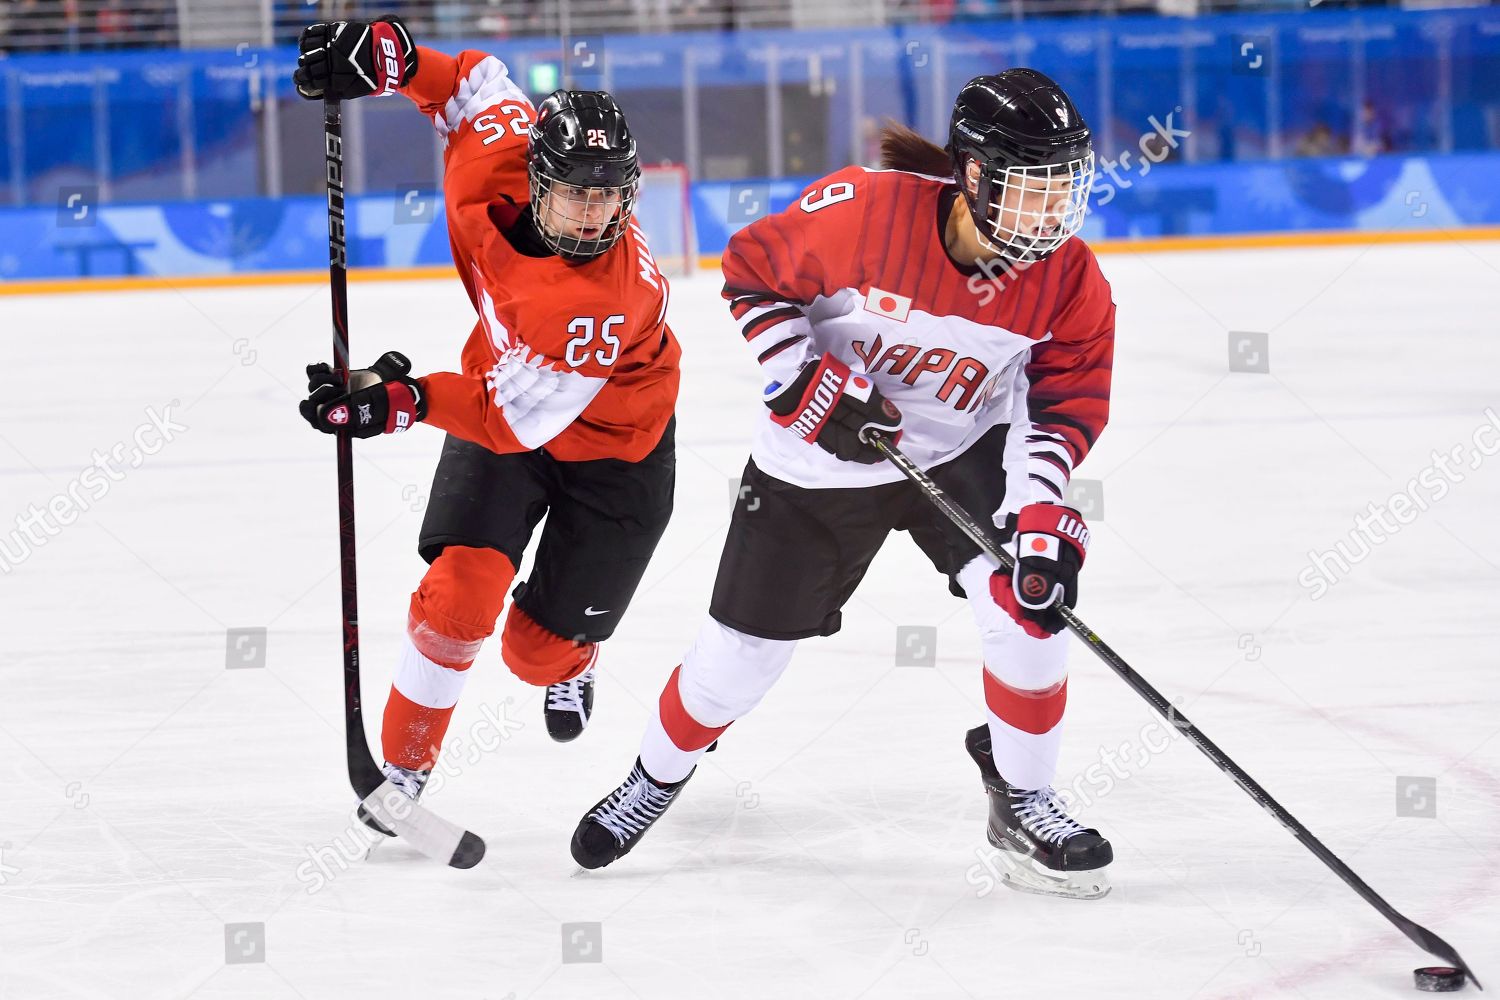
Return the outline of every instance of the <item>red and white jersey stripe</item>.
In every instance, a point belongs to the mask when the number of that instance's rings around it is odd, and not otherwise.
[[[1070,477],[1107,422],[1114,329],[1114,303],[1092,251],[1076,237],[1045,261],[1012,270],[957,267],[942,245],[943,226],[958,191],[951,179],[851,167],[816,182],[784,212],[758,220],[733,236],[723,257],[724,298],[768,381],[787,382],[804,362],[828,352],[869,376],[904,413],[903,451],[928,468],[957,456],[994,425],[1011,425],[1006,448],[1007,498],[1000,515],[1031,501],[1064,499]],[[807,487],[860,486],[895,481],[901,474],[891,466],[842,462],[765,420],[757,433],[752,453],[757,465],[778,478]]]

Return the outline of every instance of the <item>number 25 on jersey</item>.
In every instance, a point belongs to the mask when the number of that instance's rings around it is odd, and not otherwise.
[[[568,342],[565,354],[565,360],[569,366],[576,368],[591,360],[602,366],[610,366],[618,359],[621,345],[620,339],[611,330],[625,323],[625,316],[616,314],[609,316],[596,328],[595,318],[590,316],[577,317],[568,324],[567,331],[573,335]]]

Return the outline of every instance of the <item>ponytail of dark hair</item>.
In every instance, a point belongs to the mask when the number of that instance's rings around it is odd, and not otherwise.
[[[885,168],[943,177],[951,176],[954,172],[948,151],[927,139],[914,130],[890,119],[886,119],[882,126],[880,137],[881,166]]]

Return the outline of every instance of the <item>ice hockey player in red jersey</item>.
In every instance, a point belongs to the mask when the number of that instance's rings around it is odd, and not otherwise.
[[[444,144],[444,198],[454,260],[479,317],[462,353],[461,370],[412,378],[406,358],[391,351],[366,370],[352,372],[347,393],[326,364],[311,366],[303,415],[318,430],[368,437],[426,422],[447,432],[421,530],[418,550],[430,566],[411,599],[407,629],[382,723],[386,775],[415,796],[430,774],[470,667],[494,630],[532,532],[546,515],[531,576],[517,587],[501,634],[500,657],[521,680],[547,688],[544,713],[549,734],[560,742],[577,737],[589,719],[598,646],[618,627],[671,513],[675,468],[673,421],[680,349],[666,321],[668,287],[631,215],[640,184],[636,143],[615,101],[605,92],[557,90],[535,110],[499,60],[482,52],[444,53],[414,44],[399,18],[317,24],[303,33],[296,83],[309,100],[403,93],[430,117]]]
[[[981,638],[987,722],[966,735],[991,806],[987,838],[1013,862],[1005,881],[1019,889],[1082,897],[1103,895],[1112,854],[1108,840],[1070,817],[1053,788],[1067,689],[1065,636],[1054,602],[1075,603],[1089,535],[1080,513],[1064,505],[1070,475],[1101,433],[1107,418],[1114,322],[1110,290],[1090,250],[1077,237],[1095,168],[1090,131],[1067,94],[1039,71],[1014,69],[970,80],[956,98],[946,151],[904,128],[889,126],[884,137],[886,170],[847,168],[814,183],[787,211],[751,223],[732,238],[723,257],[724,297],[769,387],[712,595],[709,618],[665,687],[629,778],[585,815],[572,838],[573,857],[584,868],[600,868],[628,853],[680,792],[702,754],[757,703],[786,668],[800,639],[837,632],[842,608],[890,531],[907,531],[958,596],[966,596]],[[886,433],[966,510],[993,515],[997,535],[1020,554],[1017,572],[1008,575],[948,523],[860,434],[869,427]]]

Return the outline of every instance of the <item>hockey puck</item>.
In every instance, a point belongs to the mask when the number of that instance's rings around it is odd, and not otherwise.
[[[1428,992],[1453,992],[1462,989],[1466,981],[1466,976],[1462,969],[1450,967],[1425,967],[1414,970],[1415,985],[1418,990]]]

